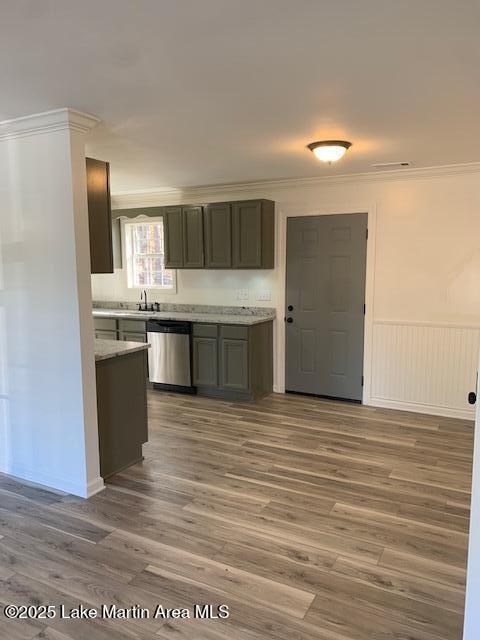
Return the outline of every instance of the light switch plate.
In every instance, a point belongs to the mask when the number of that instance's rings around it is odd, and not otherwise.
[[[257,301],[270,301],[271,299],[271,291],[269,290],[260,290],[262,291],[257,291],[256,296]]]
[[[248,300],[249,298],[249,290],[247,289],[237,289],[236,294],[237,301],[238,300]]]

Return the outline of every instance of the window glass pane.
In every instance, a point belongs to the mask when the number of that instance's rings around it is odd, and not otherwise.
[[[130,249],[131,253],[129,258],[130,266],[129,286],[137,287],[148,286],[174,288],[174,271],[165,269],[164,254],[163,221],[136,223],[129,225]]]
[[[134,254],[150,254],[163,253],[163,225],[160,223],[140,223],[133,226],[132,241]]]

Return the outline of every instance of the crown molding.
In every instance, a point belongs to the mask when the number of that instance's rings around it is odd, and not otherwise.
[[[33,135],[37,135],[67,129],[85,133],[98,124],[100,119],[92,115],[70,108],[63,108],[44,112],[21,117],[0,122],[0,140],[19,138]]]
[[[115,208],[123,208],[149,206],[157,206],[181,202],[200,202],[212,199],[228,199],[231,194],[247,194],[251,197],[267,197],[269,192],[295,188],[310,189],[321,187],[326,188],[341,184],[386,182],[437,178],[480,173],[480,162],[416,168],[391,170],[308,178],[297,178],[199,186],[169,189],[163,188],[113,193],[112,200]]]

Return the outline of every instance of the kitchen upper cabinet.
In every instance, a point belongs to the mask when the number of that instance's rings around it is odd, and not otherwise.
[[[250,200],[239,202],[215,203],[199,206],[185,206],[165,207],[163,211],[165,228],[165,244],[166,266],[170,268],[251,269],[274,268],[274,202],[267,200]]]
[[[203,211],[201,206],[193,206],[191,207],[182,207],[183,241],[183,268],[202,268],[204,264],[203,241]]]
[[[233,268],[240,269],[274,268],[274,202],[267,200],[232,202],[232,235],[233,257]]]
[[[91,273],[114,273],[113,257],[112,226],[110,188],[109,163],[86,157],[87,194],[89,227],[91,266]]]
[[[176,206],[174,207],[166,207],[163,212],[164,224],[165,254],[165,266],[168,268],[182,268],[184,265],[184,250],[182,206]]]
[[[231,206],[229,203],[207,204],[204,209],[203,223],[204,231],[204,249],[205,267],[213,269],[227,269],[232,267],[232,239]]]

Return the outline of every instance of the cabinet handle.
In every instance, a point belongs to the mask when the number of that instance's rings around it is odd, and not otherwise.
[[[476,393],[472,391],[468,395],[468,400],[469,404],[473,405],[476,404],[476,400],[477,398]]]

